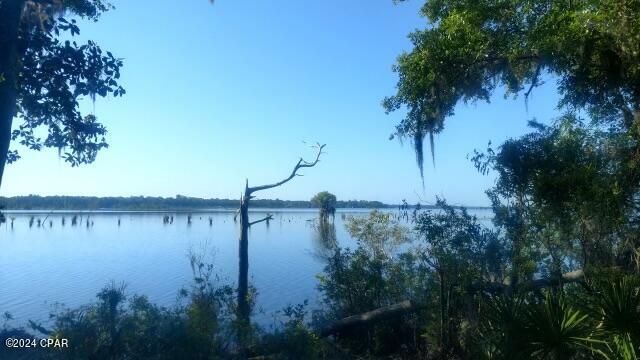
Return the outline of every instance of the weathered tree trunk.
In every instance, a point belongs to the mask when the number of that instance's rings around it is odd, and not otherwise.
[[[439,287],[439,291],[440,313],[440,345],[443,350],[446,346],[445,335],[445,298],[444,294],[445,290],[444,275],[442,271],[438,269]]]
[[[522,261],[521,257],[522,249],[524,245],[526,237],[525,218],[524,214],[525,208],[524,193],[524,189],[519,189],[516,194],[517,200],[516,208],[518,225],[517,233],[515,235],[513,239],[512,252],[512,264],[510,286],[505,289],[507,294],[515,294],[518,286]]]
[[[17,91],[17,83],[19,63],[20,58],[18,48],[18,34],[20,23],[21,14],[24,7],[25,0],[2,0],[0,3],[0,190],[11,138],[12,121],[16,113]]]
[[[248,295],[248,269],[249,265],[248,254],[248,230],[250,225],[248,215],[249,202],[251,197],[249,192],[248,183],[241,198],[239,214],[240,220],[239,258],[238,299],[238,310],[239,320],[248,324],[250,315],[250,309]]]
[[[589,260],[589,255],[591,252],[589,240],[587,237],[587,233],[585,221],[581,220],[580,230],[581,234],[580,237],[580,241],[582,257],[582,269],[588,269],[589,265],[590,265]]]
[[[241,349],[246,346],[245,341],[250,324],[251,307],[249,302],[248,275],[249,264],[248,253],[248,231],[251,226],[264,221],[268,222],[274,218],[269,213],[265,218],[251,222],[248,215],[250,201],[253,197],[253,193],[259,191],[268,189],[280,186],[297,176],[302,176],[297,172],[301,169],[315,166],[319,161],[320,156],[325,145],[317,145],[318,152],[314,162],[307,162],[301,158],[294,167],[290,175],[286,178],[274,184],[264,185],[253,187],[249,187],[247,179],[245,189],[240,200],[240,208],[236,216],[240,216],[239,259],[239,268],[237,298],[238,305],[237,318],[239,325],[238,341],[240,342]]]

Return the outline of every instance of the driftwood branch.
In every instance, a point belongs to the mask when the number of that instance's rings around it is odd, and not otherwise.
[[[327,145],[325,144],[320,145],[319,143],[313,147],[317,148],[317,152],[315,160],[311,162],[306,161],[301,157],[294,167],[290,175],[286,178],[276,183],[272,184],[253,187],[247,187],[246,191],[249,195],[254,192],[268,189],[280,186],[294,178],[296,176],[302,176],[296,173],[301,169],[313,167],[320,161],[320,157],[323,153],[323,149]]]
[[[265,217],[265,218],[251,222],[250,221],[249,226],[255,225],[255,224],[266,221],[270,221],[273,220],[273,215],[270,214]]]
[[[350,316],[340,320],[321,330],[320,335],[322,337],[326,337],[340,332],[351,327],[359,325],[369,325],[385,319],[403,314],[413,312],[421,307],[409,300],[404,301],[388,306],[376,309],[372,311],[357,315]]]

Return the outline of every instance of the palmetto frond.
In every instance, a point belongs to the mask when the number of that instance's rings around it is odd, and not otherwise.
[[[492,357],[503,359],[571,359],[594,358],[608,358],[601,349],[606,348],[605,344],[594,330],[587,313],[581,311],[569,303],[563,295],[547,292],[542,300],[538,302],[533,298],[517,298],[506,297],[494,298],[490,301],[485,318],[486,333],[493,334],[494,339],[487,339],[495,344],[496,354]]]
[[[603,343],[594,337],[594,331],[589,323],[587,314],[570,305],[562,294],[555,295],[547,291],[543,301],[539,304],[528,307],[525,314],[527,343],[527,352],[530,357],[542,359],[565,359],[582,358],[590,353],[597,352],[593,346]]]
[[[608,335],[611,340],[609,346],[614,358],[627,359],[637,359],[636,355],[640,350],[640,282],[637,277],[626,276],[616,281],[602,283],[598,287],[599,291],[593,298],[591,309],[593,316],[598,321],[598,328]]]

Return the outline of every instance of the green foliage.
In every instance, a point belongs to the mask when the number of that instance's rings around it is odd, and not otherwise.
[[[53,339],[68,339],[69,348],[21,350],[20,354],[12,349],[0,349],[0,355],[14,356],[27,354],[29,359],[220,359],[243,359],[247,356],[267,355],[279,359],[308,359],[337,358],[335,353],[305,322],[307,303],[287,307],[281,311],[284,319],[273,332],[266,332],[253,324],[244,338],[249,343],[239,344],[235,313],[234,292],[230,286],[219,284],[212,265],[203,262],[203,256],[191,254],[190,259],[194,277],[190,287],[180,291],[181,302],[173,308],[160,307],[151,303],[145,296],[127,295],[124,285],[109,284],[97,294],[97,302],[74,309],[61,307],[51,314],[52,329],[50,330],[31,322],[32,331]],[[11,316],[7,312],[0,333],[0,338],[4,340],[9,337],[28,339],[34,338],[34,333],[8,326]]]
[[[361,248],[366,249],[377,258],[389,257],[397,247],[408,240],[407,236],[408,234],[407,229],[391,218],[391,213],[387,213],[376,210],[372,210],[368,217],[362,217],[348,216],[346,227],[351,236],[361,244]]]
[[[73,165],[93,162],[98,151],[107,146],[105,139],[106,130],[93,114],[83,116],[78,109],[83,98],[94,100],[96,96],[121,96],[126,92],[118,83],[122,61],[109,52],[104,52],[93,40],[80,45],[72,39],[81,32],[75,19],[65,19],[62,14],[95,20],[112,6],[101,0],[70,0],[66,1],[31,1],[26,3],[18,33],[19,67],[16,83],[17,115],[23,122],[12,131],[11,139],[30,149],[39,150],[44,147],[57,148],[64,159]],[[45,127],[48,135],[43,139],[38,136],[36,129]],[[14,161],[20,157],[15,150],[9,152],[8,162]]]
[[[494,229],[487,229],[473,216],[438,199],[436,210],[424,211],[417,205],[411,220],[406,200],[399,210],[413,228],[408,230],[388,213],[374,211],[365,217],[347,217],[347,230],[357,241],[357,249],[339,248],[334,225],[323,221],[314,224],[318,256],[326,265],[318,280],[324,303],[309,325],[306,303],[285,308],[279,325],[272,333],[238,320],[233,288],[219,284],[212,267],[199,256],[191,256],[194,284],[181,292],[181,304],[169,309],[153,305],[144,297],[126,295],[124,287],[112,284],[100,291],[97,302],[77,309],[63,309],[54,314],[51,331],[33,322],[31,328],[53,338],[69,338],[72,349],[32,355],[39,357],[78,359],[181,358],[198,359],[263,357],[289,359],[344,358],[635,359],[640,353],[640,230],[640,156],[640,3],[630,0],[527,1],[523,0],[427,0],[421,10],[430,25],[409,35],[414,49],[400,56],[395,69],[399,75],[397,94],[383,101],[388,112],[406,108],[407,115],[396,128],[396,136],[413,138],[419,166],[423,166],[422,142],[429,134],[433,156],[433,134],[444,130],[444,122],[460,101],[488,101],[499,86],[510,96],[524,93],[525,99],[548,77],[557,79],[563,115],[548,127],[531,121],[533,132],[472,157],[479,171],[497,173],[496,184],[487,192],[494,211]],[[23,121],[12,138],[35,150],[44,146],[71,149],[63,156],[74,165],[94,160],[96,152],[105,146],[103,126],[92,116],[83,116],[76,110],[82,98],[124,94],[117,82],[121,61],[92,42],[82,45],[60,41],[59,36],[79,34],[77,23],[58,17],[63,10],[95,21],[110,6],[99,0],[35,1],[24,18],[20,36],[23,51],[17,108]],[[6,200],[10,208],[138,208],[199,208],[236,205],[225,200],[187,198],[41,198],[33,196]],[[341,319],[378,310],[408,300],[417,305],[406,313],[340,330],[330,341],[319,338],[316,330]],[[320,207],[321,220],[325,220],[339,207],[385,207],[377,202],[339,202],[327,191],[319,193],[309,202],[255,201],[258,206]],[[28,336],[24,329],[11,329],[4,323],[1,336]],[[563,278],[562,272],[583,269],[584,279]],[[37,139],[33,131],[43,125],[49,130],[46,140]]]
[[[495,233],[480,225],[475,217],[468,214],[466,209],[457,209],[447,204],[444,200],[438,199],[437,206],[442,210],[419,212],[414,213],[414,229],[420,242],[417,252],[433,280],[428,290],[434,305],[427,306],[427,311],[432,312],[431,324],[426,326],[424,335],[428,341],[438,345],[440,354],[462,353],[462,341],[468,328],[466,306],[470,299],[469,289],[479,282],[488,281],[502,281],[505,266],[504,247]]]
[[[316,314],[315,322],[317,327],[322,327],[332,322],[345,317],[362,313],[410,299],[421,303],[425,301],[424,289],[428,281],[427,274],[422,267],[419,257],[409,251],[399,251],[399,246],[407,241],[409,230],[391,219],[391,214],[373,211],[366,217],[348,217],[346,227],[353,237],[358,240],[358,246],[355,250],[335,248],[333,253],[325,259],[326,264],[323,274],[318,275],[319,283],[318,288],[322,292],[325,305],[322,312]],[[408,351],[414,353],[422,346],[417,337],[420,321],[414,316],[406,316],[387,320],[382,324],[366,328],[354,328],[340,335],[340,346],[354,354],[373,354],[382,355]],[[362,333],[367,333],[367,342],[363,341]]]
[[[552,297],[548,292],[541,304],[527,307],[525,313],[525,333],[530,336],[527,342],[528,346],[524,348],[528,357],[563,359],[575,357],[578,352],[590,349],[591,342],[588,338],[594,332],[587,322],[587,316],[567,303],[563,296]]]
[[[640,24],[636,21],[640,14],[640,5],[634,0],[587,0],[565,1],[551,0],[539,1],[517,0],[461,1],[427,0],[421,10],[428,22],[426,29],[414,31],[409,37],[414,45],[412,50],[399,56],[395,70],[399,75],[396,94],[384,100],[383,104],[388,113],[406,107],[407,115],[396,128],[396,135],[414,139],[419,165],[422,169],[422,140],[430,133],[433,150],[433,134],[443,130],[445,118],[453,115],[455,107],[461,101],[488,101],[498,87],[504,87],[508,94],[524,93],[526,99],[534,88],[542,84],[545,73],[557,78],[562,109],[586,109],[593,121],[629,130],[637,140],[640,129],[637,125],[640,104]]]
[[[527,358],[534,359],[571,359],[590,358],[596,353],[602,353],[596,348],[602,344],[594,336],[597,332],[590,323],[587,315],[570,304],[563,295],[553,295],[548,291],[540,301],[534,297],[524,298],[515,298],[497,297],[489,300],[480,331],[487,336],[483,339],[489,340],[480,345],[490,358],[501,359]]]
[[[324,206],[325,207],[332,205],[335,205],[336,199],[335,195],[327,191],[324,191],[317,193],[311,200],[312,203],[321,208]]]
[[[617,265],[629,270],[636,267],[636,250],[640,245],[637,228],[638,218],[636,198],[638,190],[637,171],[631,164],[635,161],[636,141],[623,133],[605,131],[593,126],[588,126],[574,116],[567,115],[559,119],[552,126],[533,125],[537,130],[518,139],[507,140],[495,153],[491,148],[483,154],[477,152],[473,159],[478,169],[484,172],[494,170],[499,175],[496,184],[488,193],[493,204],[495,214],[494,223],[505,232],[511,243],[520,246],[513,255],[518,266],[525,267],[523,257],[528,257],[538,262],[545,258],[549,260],[545,267],[531,270],[559,273],[568,261],[579,262],[583,268]]]
[[[273,333],[265,333],[260,341],[259,346],[261,353],[268,354],[278,359],[322,359],[327,358],[332,351],[327,345],[307,324],[305,320],[307,313],[306,308],[309,303],[305,301],[303,304],[291,305],[284,308],[281,312],[284,318]]]
[[[490,231],[480,224],[475,216],[471,216],[465,209],[456,209],[439,198],[436,205],[442,209],[438,211],[428,211],[417,213],[414,219],[415,230],[423,245],[421,253],[425,260],[432,268],[449,273],[461,279],[466,276],[464,284],[469,285],[471,279],[501,278],[502,275],[499,270],[502,265],[500,261],[501,255],[498,247],[498,240],[496,234]],[[489,262],[490,259],[496,260],[496,264]],[[489,251],[493,253],[489,256]]]
[[[616,281],[602,281],[597,287],[598,292],[592,297],[591,316],[598,322],[598,328],[611,340],[608,342],[613,358],[628,359],[635,359],[640,350],[640,283],[637,277],[625,276]]]
[[[428,280],[424,277],[426,273],[421,270],[419,259],[409,252],[399,254],[392,259],[385,256],[373,257],[369,250],[359,246],[357,250],[338,249],[328,261],[323,274],[318,276],[319,282],[318,288],[322,292],[325,304],[323,312],[316,314],[316,326],[322,327],[332,322],[345,317],[359,314],[408,299],[412,299],[420,303],[425,301],[424,289]],[[416,340],[420,322],[415,316],[386,319],[384,323],[365,328],[355,328],[340,334],[341,346],[354,354],[391,354],[404,351],[409,347],[413,353],[423,345]],[[363,334],[367,335],[365,341]]]
[[[289,306],[282,310],[279,325],[270,333],[252,324],[240,347],[233,288],[219,284],[212,265],[205,262],[203,256],[190,255],[194,284],[180,292],[184,302],[170,309],[155,306],[142,296],[126,296],[124,287],[112,284],[99,292],[97,303],[75,309],[63,309],[54,314],[52,331],[32,323],[32,328],[53,338],[67,338],[73,346],[69,349],[33,354],[33,358],[83,359],[90,358],[150,358],[159,359],[186,358],[192,359],[264,357],[277,359],[370,358],[466,358],[509,359],[520,358],[543,359],[634,359],[638,351],[638,332],[640,321],[640,298],[637,278],[622,277],[617,273],[603,273],[587,287],[567,285],[529,293],[517,292],[512,296],[487,296],[488,292],[476,292],[478,282],[501,282],[506,260],[504,244],[497,234],[485,228],[463,209],[457,209],[439,200],[440,210],[413,213],[414,232],[408,233],[383,213],[373,212],[364,218],[352,218],[347,226],[359,240],[356,250],[342,249],[335,244],[328,248],[325,268],[318,285],[324,299],[322,309],[314,312],[312,325],[307,322],[310,314],[304,304]],[[416,311],[388,318],[383,321],[341,330],[332,340],[320,339],[317,330],[337,320],[394,304],[406,300],[421,305]],[[395,239],[405,239],[411,235],[415,237],[414,243],[406,243],[392,251],[379,251]],[[19,329],[8,329],[5,324],[2,336],[31,337]]]
[[[320,209],[320,215],[321,219],[326,219],[330,216],[334,215],[336,210],[337,202],[336,196],[326,191],[323,191],[318,193],[311,199],[311,203]]]
[[[636,282],[620,277],[619,273],[600,273],[599,277],[609,283],[591,287],[591,293],[580,287],[567,285],[544,290],[528,287],[532,292],[516,291],[513,296],[489,296],[494,290],[485,284],[509,284],[507,270],[511,265],[509,241],[498,232],[485,228],[463,209],[456,209],[440,199],[437,204],[442,210],[414,212],[414,247],[401,247],[402,251],[371,251],[371,244],[384,243],[390,238],[389,225],[375,226],[385,222],[374,212],[367,218],[351,219],[346,226],[359,241],[357,250],[339,249],[328,259],[324,272],[319,278],[325,306],[319,318],[319,326],[352,315],[360,314],[408,299],[423,305],[419,311],[362,327],[343,330],[336,339],[341,347],[353,355],[365,355],[371,358],[393,354],[397,356],[436,358],[541,359],[633,359],[637,353],[638,289]],[[525,253],[522,258],[530,262],[536,272],[543,268],[544,257]],[[534,230],[527,230],[534,244],[544,238]],[[415,342],[415,334],[421,334],[420,340]],[[367,341],[362,341],[362,334],[367,334]],[[539,272],[537,276],[553,276]]]
[[[387,306],[408,299],[421,299],[423,295],[420,290],[420,286],[424,284],[425,279],[420,279],[419,259],[414,255],[408,252],[399,254],[393,259],[383,256],[374,258],[367,249],[359,247],[355,250],[345,249],[338,249],[330,259],[322,275],[318,275],[319,287],[336,318],[340,318],[369,311],[383,306]]]
[[[368,354],[373,358],[390,354],[412,358],[419,356],[461,356],[465,351],[463,338],[472,332],[466,310],[470,297],[468,290],[477,280],[501,281],[504,264],[504,247],[495,234],[482,226],[463,209],[456,209],[439,200],[440,210],[416,211],[412,220],[414,228],[412,232],[391,219],[391,214],[374,211],[367,217],[349,217],[346,228],[359,243],[355,250],[337,248],[332,256],[327,258],[324,273],[319,276],[319,287],[324,297],[324,310],[317,319],[319,326],[348,316],[360,314],[406,300],[421,304],[421,310],[365,327],[346,330],[339,334],[339,344],[353,354]],[[366,343],[362,338],[363,333],[368,334]],[[414,242],[406,242],[410,238],[415,238]]]
[[[233,290],[228,286],[217,286],[214,278],[212,265],[203,263],[199,257],[191,256],[192,268],[194,272],[194,282],[190,289],[181,290],[182,297],[187,302],[170,309],[156,306],[143,296],[127,297],[124,286],[111,284],[98,293],[98,303],[74,309],[61,309],[52,315],[54,322],[53,329],[48,335],[53,338],[62,338],[69,339],[70,349],[61,349],[50,354],[52,358],[69,359],[115,359],[136,358],[173,359],[177,358],[208,359],[228,355],[228,350],[234,339],[232,334]]]
[[[638,336],[638,318],[640,311],[637,278],[619,277],[597,285],[592,294],[546,291],[542,297],[531,295],[514,297],[491,297],[485,303],[478,333],[482,335],[482,341],[476,341],[476,352],[488,358],[497,359],[529,358],[534,359],[635,359],[639,349]]]

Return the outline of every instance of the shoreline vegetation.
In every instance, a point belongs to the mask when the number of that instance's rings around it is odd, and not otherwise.
[[[86,210],[101,211],[185,211],[223,209],[221,210],[237,210],[239,203],[239,199],[224,199],[212,198],[208,199],[178,195],[174,197],[150,197],[146,196],[114,197],[62,196],[49,196],[27,195],[29,196],[0,197],[0,204],[4,210],[16,211],[23,210],[68,210],[81,211]],[[275,209],[309,209],[318,207],[311,202],[313,201],[270,199],[256,199],[252,201],[252,208]],[[379,201],[355,200],[343,200],[336,203],[336,209],[396,209],[403,205],[391,204],[386,204]],[[438,206],[420,205],[424,209],[434,209]],[[464,206],[468,209],[483,209],[486,207],[472,207]],[[409,205],[410,209],[418,205]]]
[[[424,164],[436,161],[436,142],[463,104],[490,103],[496,97],[523,100],[526,114],[491,104],[491,113],[471,113],[471,121],[487,123],[481,128],[461,125],[448,145],[469,151],[466,159],[487,179],[485,193],[493,215],[489,222],[433,193],[437,203],[389,205],[374,201],[337,201],[336,195],[321,190],[310,201],[258,200],[256,195],[285,184],[319,163],[325,144],[310,145],[318,151],[311,161],[300,157],[290,173],[281,174],[278,182],[258,185],[245,180],[238,200],[197,198],[30,196],[0,198],[0,209],[24,209],[30,230],[12,232],[14,218],[0,214],[4,294],[0,314],[0,359],[85,360],[261,359],[578,360],[640,360],[640,10],[639,0],[558,1],[477,1],[423,0],[419,13],[425,20],[409,34],[392,68],[397,80],[393,93],[380,104],[396,126],[389,138],[410,143],[423,184],[431,180]],[[179,125],[190,130],[156,134],[155,119],[127,127],[129,137],[113,140],[123,154],[143,151],[173,172],[214,162],[223,174],[244,168],[229,167],[209,155],[226,146],[216,140],[228,136],[241,150],[229,152],[233,160],[249,167],[262,142],[292,141],[304,125],[304,134],[323,137],[343,160],[323,170],[357,188],[367,179],[347,165],[356,160],[387,179],[372,196],[413,193],[400,170],[387,165],[396,154],[360,141],[381,123],[375,115],[366,123],[351,120],[369,118],[369,97],[390,83],[367,60],[377,58],[391,36],[358,36],[375,32],[381,23],[404,26],[396,13],[388,20],[371,11],[351,30],[365,2],[346,8],[329,33],[309,26],[326,22],[328,12],[310,7],[297,14],[290,8],[258,14],[276,24],[275,46],[264,46],[252,30],[189,32],[204,20],[190,8],[139,6],[146,16],[123,15],[133,27],[105,23],[110,32],[137,35],[133,41],[165,44],[151,49],[176,57],[169,80],[154,88],[138,86],[167,72],[145,53],[150,67],[132,82],[133,91],[151,99],[182,92],[190,96],[210,87],[231,97],[218,101],[228,109],[273,103],[272,109],[211,116],[209,103],[197,109],[209,115],[195,122],[185,115]],[[107,129],[85,103],[98,97],[120,97],[126,93],[119,80],[124,59],[79,36],[81,26],[114,8],[108,0],[0,0],[0,186],[5,164],[18,160],[23,150],[55,149],[72,166],[92,163],[107,144]],[[192,212],[239,210],[234,217],[235,236],[225,231],[216,236],[237,248],[237,281],[228,281],[207,249],[190,251],[191,283],[179,289],[174,307],[154,305],[145,295],[126,292],[126,283],[111,282],[99,291],[93,303],[72,308],[54,307],[47,323],[15,324],[10,312],[22,299],[6,285],[22,284],[41,291],[24,273],[33,262],[55,262],[44,269],[58,279],[48,282],[62,292],[85,284],[66,274],[68,260],[75,269],[105,275],[103,263],[122,268],[116,275],[130,281],[131,271],[120,262],[129,243],[93,235],[68,250],[42,230],[30,244],[28,231],[54,226],[51,219],[31,214],[46,211],[164,211],[163,224],[172,224],[173,212],[185,212],[187,226],[192,224]],[[314,208],[317,214],[299,234],[280,227],[293,240],[312,240],[310,251],[252,246],[261,233],[251,226],[270,227],[271,209]],[[315,284],[319,301],[287,305],[274,315],[273,326],[261,326],[254,315],[261,310],[260,276],[277,282],[278,295],[287,300],[289,282]],[[142,253],[159,266],[145,266],[145,282],[162,283],[177,275],[162,264],[182,256],[154,240],[160,233],[131,232],[131,237],[144,240]],[[304,99],[282,97],[292,86],[272,86],[271,78],[307,73],[337,81],[304,81],[298,92],[313,94],[315,116],[287,114],[296,124],[291,130],[278,119],[289,105],[303,109]],[[169,14],[172,28],[184,28],[184,36],[156,38],[156,22]],[[44,167],[31,170],[31,177],[42,178],[32,192],[57,193]],[[449,194],[473,180],[445,170]],[[227,8],[210,21],[246,21],[244,14]],[[220,83],[199,75],[217,66],[233,83]],[[191,143],[203,120],[216,123],[200,144]],[[93,227],[93,218],[73,213],[69,226]],[[31,346],[38,338],[53,342],[67,340],[68,348]],[[321,267],[307,267],[316,277],[295,270],[310,255]],[[537,116],[529,115],[529,98],[543,96]],[[299,58],[300,53],[318,42],[321,56]],[[177,156],[163,157],[152,152],[159,147],[182,150]],[[509,128],[497,119],[528,123],[528,131]],[[179,229],[161,235],[187,245]],[[141,110],[152,103],[135,96],[129,104]],[[341,213],[336,224],[335,209],[360,208],[360,214]],[[131,168],[139,157],[122,156],[116,160]],[[444,159],[457,169],[463,159],[450,155]],[[185,99],[159,107],[184,109]],[[324,178],[315,187],[336,191]],[[316,71],[325,65],[338,67],[336,73]],[[206,45],[222,39],[221,53]],[[191,232],[204,241],[215,236],[213,228],[204,236]],[[265,264],[279,271],[260,271],[257,264]],[[53,304],[38,291],[31,297]],[[174,170],[172,162],[193,159]],[[486,149],[475,148],[484,137],[488,142]],[[264,163],[251,173],[273,169]],[[263,210],[261,216],[248,216],[251,209]],[[137,141],[152,135],[157,142]],[[247,61],[233,61],[246,52]],[[325,62],[327,53],[338,61]],[[124,50],[139,50],[125,43]],[[126,107],[115,112],[129,115]]]

